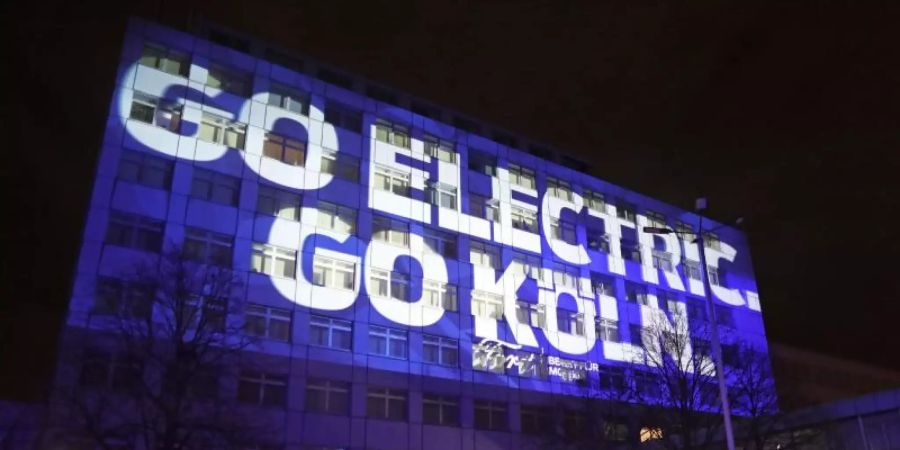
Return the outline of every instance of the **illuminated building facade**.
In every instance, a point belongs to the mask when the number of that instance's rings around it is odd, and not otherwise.
[[[76,328],[94,328],[100,294],[123,268],[160,252],[167,243],[178,244],[206,263],[229,267],[242,276],[242,318],[260,342],[248,350],[272,370],[234,368],[238,386],[219,386],[219,395],[241,401],[241,388],[270,389],[271,396],[256,406],[285,427],[275,440],[288,447],[419,449],[526,448],[533,432],[548,426],[547,407],[582,397],[580,380],[611,380],[642,369],[643,331],[650,323],[673,323],[676,314],[694,324],[708,321],[698,247],[689,239],[643,233],[643,226],[667,226],[683,232],[697,230],[697,215],[589,176],[575,161],[529,145],[527,141],[308,61],[300,62],[253,43],[241,51],[140,20],[131,20],[126,36],[99,161],[67,325]],[[718,322],[733,338],[765,353],[766,345],[758,294],[745,235],[724,226],[707,237],[708,268]],[[639,434],[623,421],[622,438]]]

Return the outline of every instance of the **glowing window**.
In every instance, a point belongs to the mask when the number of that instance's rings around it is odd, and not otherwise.
[[[316,255],[313,262],[313,284],[317,286],[349,290],[353,290],[355,286],[355,275],[356,265],[353,263]]]
[[[509,183],[529,189],[535,189],[535,175],[533,170],[511,163],[508,168],[509,174]]]
[[[355,233],[357,222],[357,209],[321,201],[316,205],[317,213],[317,226],[321,228],[328,229],[343,233],[350,234]]]
[[[401,172],[376,165],[374,177],[374,185],[375,189],[391,192],[397,195],[406,197],[410,197],[411,193],[410,188],[410,174]]]
[[[430,157],[446,162],[454,164],[456,163],[456,158],[455,145],[452,141],[441,139],[435,136],[426,133],[423,139],[425,152]]]
[[[229,147],[243,150],[245,146],[246,132],[246,124],[234,121],[227,118],[203,111],[198,136],[200,140],[216,144],[224,145]]]
[[[289,220],[296,221],[300,220],[300,207],[301,199],[300,195],[265,185],[260,184],[258,189],[257,206],[257,211],[262,214],[270,216],[278,217]]]
[[[189,57],[186,53],[177,51],[158,44],[150,43],[146,43],[143,48],[140,60],[141,65],[158,69],[169,74],[187,77],[190,69]]]
[[[499,295],[476,290],[472,292],[472,314],[475,316],[485,317],[495,319],[500,319],[503,315],[503,297]]]
[[[251,271],[286,278],[295,278],[297,255],[295,250],[279,247],[270,244],[262,243],[253,243],[251,263]]]
[[[538,228],[537,213],[536,211],[523,208],[516,206],[511,207],[512,226],[514,228],[533,233],[538,233]]]
[[[410,134],[409,127],[395,123],[382,119],[376,119],[375,125],[375,139],[379,141],[389,143],[404,148],[410,148]]]

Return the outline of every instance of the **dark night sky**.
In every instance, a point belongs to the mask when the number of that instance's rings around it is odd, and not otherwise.
[[[2,15],[5,84],[3,135],[12,139],[3,168],[5,216],[0,314],[0,391],[24,398],[39,389],[17,385],[21,372],[38,381],[49,373],[56,336],[68,296],[105,115],[108,109],[126,14],[136,14],[184,29],[191,12],[256,36],[278,42],[315,58],[539,140],[592,162],[599,177],[686,208],[697,195],[708,196],[716,219],[745,215],[769,339],[900,369],[896,320],[900,315],[896,232],[900,187],[900,58],[900,7],[828,6],[823,2],[658,2],[514,1],[417,3],[406,1],[334,2],[264,0],[217,2],[192,0],[177,2],[138,1],[112,9],[95,10],[78,1],[6,2]]]

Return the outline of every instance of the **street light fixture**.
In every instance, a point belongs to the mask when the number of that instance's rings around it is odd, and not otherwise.
[[[675,234],[684,239],[683,235],[694,235],[693,243],[698,244],[699,249],[700,263],[703,273],[703,281],[707,312],[707,316],[711,318],[712,324],[712,343],[721,405],[727,446],[728,450],[735,450],[730,404],[724,374],[722,355],[716,312],[712,298],[706,261],[704,236],[702,211],[706,209],[707,203],[705,198],[698,198],[695,204],[695,210],[699,216],[698,233],[681,232],[667,227],[643,227],[643,232],[660,235]],[[743,222],[743,218],[739,218],[733,223],[738,226]],[[715,231],[725,224],[708,231]]]

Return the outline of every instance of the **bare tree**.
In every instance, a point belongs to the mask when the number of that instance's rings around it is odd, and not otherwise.
[[[733,400],[734,410],[740,417],[739,423],[746,449],[762,450],[774,438],[778,424],[783,417],[778,408],[778,397],[776,391],[770,362],[768,356],[747,344],[739,344],[734,358],[741,363],[731,371],[730,396]]]
[[[175,247],[151,262],[139,264],[115,278],[99,278],[96,286],[95,305],[84,328],[70,328],[67,338],[79,344],[68,346],[69,380],[62,381],[53,412],[54,419],[64,421],[66,429],[96,448],[136,448],[169,450],[193,448],[237,448],[255,440],[266,428],[242,415],[234,404],[219,395],[222,379],[227,379],[229,366],[234,365],[241,352],[250,344],[234,314],[242,309],[239,293],[241,282],[229,268],[196,262],[192,254]]]
[[[681,310],[668,313],[657,311],[642,330],[643,349],[635,352],[636,361],[646,366],[646,370],[634,370],[632,376],[634,395],[642,405],[641,419],[644,423],[641,440],[651,440],[668,449],[697,449],[712,448],[722,424],[716,380],[715,364],[709,351],[709,331],[707,327],[689,326],[686,314]]]

